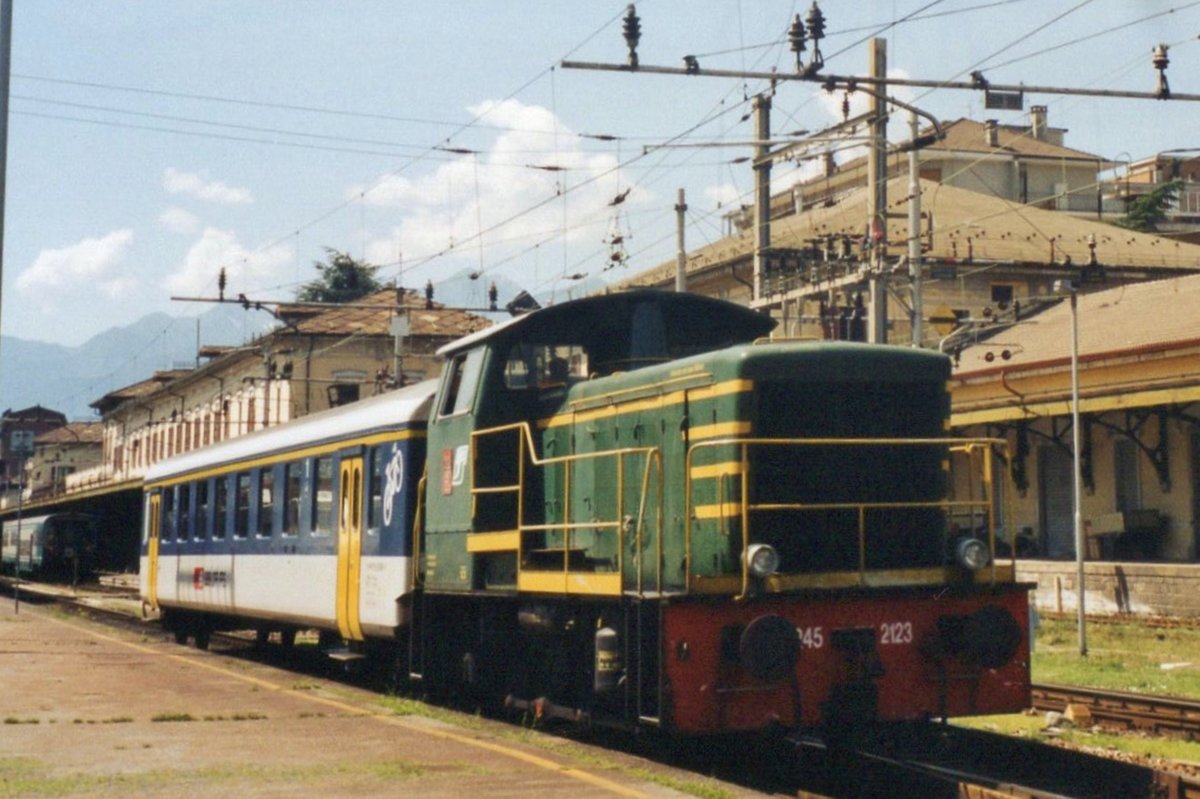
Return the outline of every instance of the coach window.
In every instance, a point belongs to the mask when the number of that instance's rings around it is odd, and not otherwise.
[[[304,462],[290,462],[284,466],[283,505],[283,524],[282,533],[286,536],[294,536],[298,534],[300,527],[300,516],[303,470]]]
[[[369,532],[378,531],[382,525],[382,518],[383,496],[389,455],[395,445],[385,444],[373,448],[370,455],[368,485],[369,494],[367,527]]]
[[[228,484],[228,475],[221,475],[214,480],[214,513],[213,540],[223,540],[226,536],[226,532],[228,525]]]
[[[160,535],[160,541],[169,541],[175,539],[175,528],[176,520],[175,507],[176,491],[174,486],[162,489]]]
[[[178,522],[176,526],[177,536],[179,541],[184,542],[189,539],[191,527],[190,490],[190,484],[183,484],[178,486],[177,513]]]
[[[439,416],[449,416],[467,412],[471,409],[479,380],[485,347],[477,347],[467,353],[458,355],[448,364],[444,387],[443,401],[439,411]]]
[[[273,531],[274,503],[274,472],[273,467],[266,467],[259,470],[259,495],[258,518],[258,536],[263,537],[270,537]]]
[[[208,525],[210,516],[209,509],[210,497],[209,480],[205,479],[195,483],[195,524],[193,532],[194,540],[204,540],[208,534]]]
[[[247,472],[239,472],[236,477],[237,482],[235,514],[234,537],[240,539],[246,538],[248,533],[250,514],[250,507],[252,495],[251,490],[251,474]]]
[[[229,475],[223,474],[212,483],[212,541],[223,541],[229,526]]]
[[[329,457],[319,457],[314,460],[314,482],[312,496],[312,531],[314,535],[327,535],[332,531],[333,508],[333,484],[334,476],[333,459]]]

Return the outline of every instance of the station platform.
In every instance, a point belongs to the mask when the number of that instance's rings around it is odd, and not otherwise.
[[[683,797],[704,786],[732,797],[763,795],[623,753],[548,736],[516,726],[398,700],[339,682],[288,671],[223,650],[216,638],[207,652],[175,645],[155,627],[114,627],[59,611],[57,607],[0,598],[0,795],[163,796],[220,794],[251,797],[335,796],[508,797]]]
[[[1084,560],[1084,595],[1086,612],[1090,615],[1123,615],[1200,619],[1200,564],[1180,563]],[[1016,576],[1019,581],[1037,584],[1030,600],[1043,612],[1073,612],[1078,608],[1077,566],[1074,560],[1049,560],[1017,559]]]

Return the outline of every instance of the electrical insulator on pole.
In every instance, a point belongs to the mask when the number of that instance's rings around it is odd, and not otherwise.
[[[796,59],[796,68],[798,72],[802,71],[804,67],[803,62],[803,54],[806,48],[805,42],[806,38],[806,31],[799,14],[796,14],[788,33],[788,37],[790,44],[790,49],[795,53]]]
[[[623,20],[623,35],[628,48],[628,65],[634,68],[638,67],[637,47],[640,40],[640,18],[636,15],[635,4],[629,4]]]
[[[823,57],[820,50],[820,41],[825,37],[825,17],[814,0],[807,18],[809,37],[813,44],[813,51],[812,58],[806,73],[813,74],[817,72],[824,66]]]
[[[1166,99],[1170,97],[1170,91],[1166,75],[1166,69],[1169,65],[1168,50],[1168,46],[1164,44],[1159,44],[1153,51],[1152,63],[1154,67],[1158,72],[1158,77],[1157,94],[1160,99]]]

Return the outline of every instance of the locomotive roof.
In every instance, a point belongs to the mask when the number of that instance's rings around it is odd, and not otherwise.
[[[629,338],[637,324],[635,316],[648,306],[656,308],[672,339],[686,343],[696,348],[727,346],[732,343],[747,342],[768,334],[776,324],[774,320],[742,305],[695,294],[670,292],[652,289],[642,289],[592,296],[547,307],[513,318],[445,345],[438,351],[438,355],[447,356],[487,341],[540,340],[586,345],[612,341],[614,336]]]

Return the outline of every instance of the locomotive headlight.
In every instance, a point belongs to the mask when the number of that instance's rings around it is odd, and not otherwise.
[[[745,554],[746,563],[751,575],[757,578],[764,578],[778,571],[780,560],[777,551],[771,545],[760,543],[748,545]]]
[[[987,566],[990,560],[990,555],[987,545],[977,538],[967,537],[960,540],[956,547],[956,556],[960,565],[971,571],[978,571]]]

